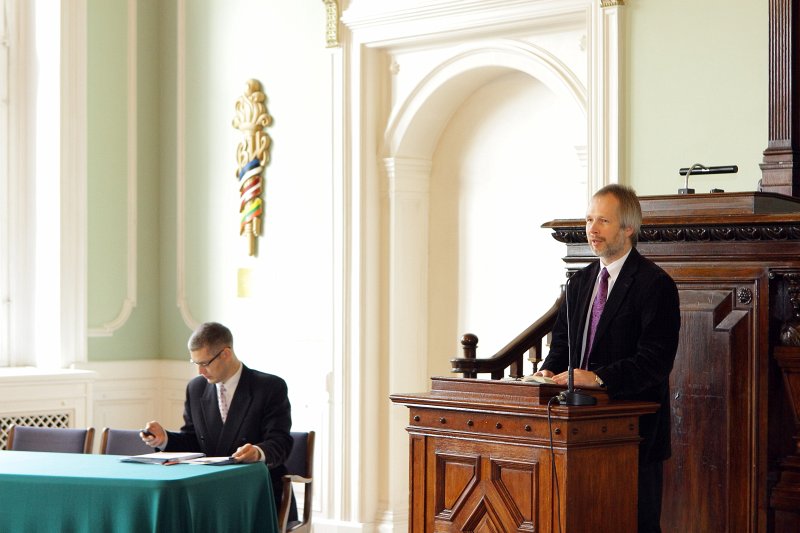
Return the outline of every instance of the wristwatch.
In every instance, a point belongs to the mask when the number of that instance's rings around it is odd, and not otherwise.
[[[595,381],[601,388],[605,388],[605,385],[602,379],[595,373]]]

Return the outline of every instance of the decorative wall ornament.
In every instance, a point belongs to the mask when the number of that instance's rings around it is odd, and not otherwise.
[[[250,257],[257,254],[256,239],[261,233],[263,202],[261,196],[263,189],[263,170],[269,160],[270,137],[263,131],[272,121],[265,104],[266,96],[262,91],[260,82],[251,78],[246,83],[245,93],[237,99],[235,106],[236,114],[232,122],[233,127],[240,130],[244,137],[236,149],[237,167],[236,175],[239,181],[240,201],[240,234],[248,238],[248,250]]]
[[[625,5],[624,0],[601,0],[601,8],[606,8],[610,7],[623,6]]]
[[[334,48],[339,46],[339,39],[338,35],[339,31],[339,11],[338,0],[323,0],[326,8],[326,46],[329,48]]]

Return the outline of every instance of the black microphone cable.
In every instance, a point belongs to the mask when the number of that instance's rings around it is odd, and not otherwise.
[[[555,461],[551,412],[552,405],[554,401],[558,401],[558,396],[554,396],[548,401],[547,408],[547,412],[549,436],[549,441],[551,460],[551,473],[556,495],[557,507],[556,505],[557,513],[558,532],[561,533],[562,529],[561,520],[561,513],[560,494],[557,471]],[[553,522],[553,511],[552,500],[551,503],[551,525]]]

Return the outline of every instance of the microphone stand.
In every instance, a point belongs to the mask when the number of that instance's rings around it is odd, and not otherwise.
[[[588,394],[577,392],[574,387],[574,375],[573,352],[571,344],[568,289],[571,276],[566,283],[565,294],[567,330],[568,354],[568,379],[567,390],[558,394],[557,399],[561,405],[574,406],[589,406],[597,404],[597,399],[593,396]]]
[[[575,372],[571,364],[568,369],[568,386],[567,391],[561,392],[558,396],[558,400],[561,405],[574,406],[589,406],[597,404],[597,399],[591,395],[575,391],[573,381],[574,373]]]

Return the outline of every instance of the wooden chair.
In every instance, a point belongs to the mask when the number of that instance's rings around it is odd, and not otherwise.
[[[311,519],[313,488],[313,468],[315,431],[307,432],[290,432],[294,442],[292,450],[285,464],[288,470],[288,474],[283,476],[283,490],[280,508],[278,512],[278,523],[281,533],[309,533],[311,529]],[[305,488],[302,513],[300,521],[287,522],[293,493],[292,483],[303,483]]]
[[[111,429],[107,427],[102,430],[101,437],[100,453],[102,454],[131,456],[151,453],[155,450],[144,443],[139,435],[140,430]]]
[[[91,427],[84,429],[56,428],[21,426],[14,425],[9,428],[7,443],[7,450],[73,453],[82,453],[87,454],[92,452],[93,439],[95,429]]]

